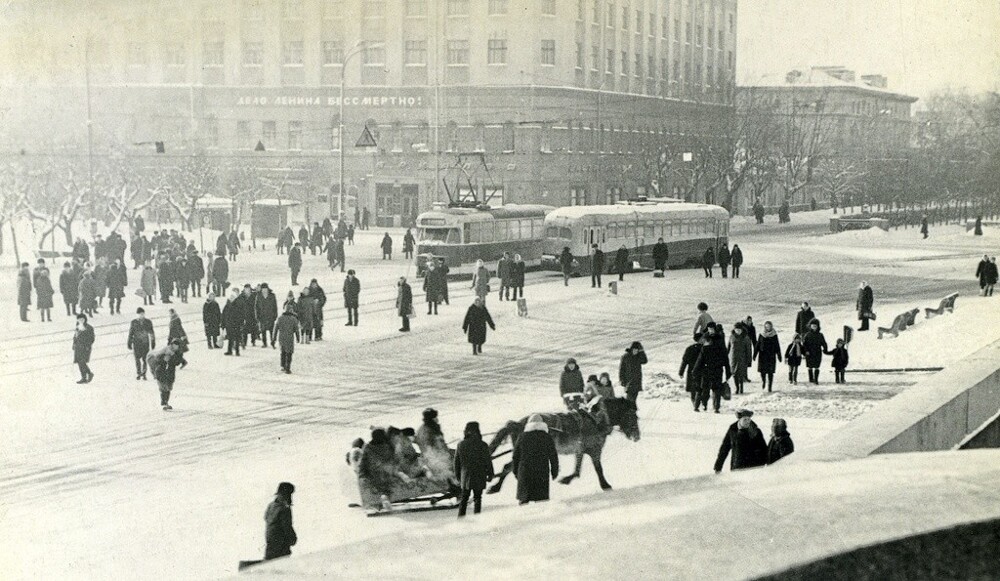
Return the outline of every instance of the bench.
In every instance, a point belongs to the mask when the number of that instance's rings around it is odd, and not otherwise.
[[[899,333],[906,329],[906,323],[907,313],[903,313],[895,317],[891,326],[892,327],[880,327],[877,329],[878,333],[878,339],[882,339],[884,334],[892,333],[893,337],[898,337]]]
[[[907,328],[914,325],[916,321],[916,318],[920,310],[919,308],[916,308],[904,313],[905,317],[905,323]]]
[[[959,296],[959,293],[954,293],[940,300],[938,308],[925,308],[925,318],[930,318],[934,315],[942,315],[946,312],[953,312],[956,298]]]

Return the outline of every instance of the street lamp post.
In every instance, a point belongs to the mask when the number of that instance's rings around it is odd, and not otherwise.
[[[345,189],[344,168],[345,164],[344,117],[344,99],[346,79],[346,66],[351,59],[367,48],[381,45],[381,43],[372,43],[362,40],[357,42],[351,50],[344,54],[341,64],[340,83],[339,114],[338,118],[339,124],[338,136],[340,152],[339,157],[339,175],[338,208],[337,219],[343,216],[345,205]],[[333,210],[333,201],[332,196],[328,196],[329,210],[332,218]]]

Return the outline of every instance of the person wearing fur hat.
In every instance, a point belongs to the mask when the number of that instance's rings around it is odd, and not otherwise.
[[[435,475],[448,475],[451,471],[452,457],[438,419],[438,411],[432,408],[428,408],[423,411],[421,426],[416,430],[415,440],[427,465]]]
[[[473,497],[473,508],[474,514],[480,514],[482,507],[482,493],[488,481],[494,477],[492,461],[488,446],[482,439],[479,423],[474,421],[467,423],[464,432],[464,438],[457,448],[453,465],[453,469],[460,482],[462,490],[458,513],[459,518],[466,516],[469,497]]]
[[[721,472],[727,456],[731,455],[730,466],[732,471],[756,467],[765,465],[767,461],[768,448],[760,429],[751,419],[753,411],[743,408],[736,409],[737,421],[730,425],[722,441],[714,468],[715,473]]]
[[[804,335],[802,340],[804,356],[809,375],[809,381],[814,384],[818,384],[819,373],[823,355],[829,353],[828,346],[824,336],[820,330],[820,323],[818,319],[814,319],[808,324],[808,329]]]
[[[274,500],[270,503],[265,512],[264,518],[266,525],[266,546],[264,560],[268,560],[291,555],[291,547],[297,543],[297,536],[294,530],[292,520],[292,498],[295,488],[291,483],[281,482],[278,487]]]
[[[359,472],[360,463],[365,441],[361,438],[356,438],[352,443],[351,449],[346,453],[345,458],[346,462],[352,469],[356,476]]]
[[[528,420],[523,433],[514,447],[512,459],[512,470],[518,480],[517,499],[521,505],[532,502],[549,500],[549,475],[553,481],[559,476],[559,460],[554,441],[548,432],[548,427],[539,414],[533,414]]]
[[[565,404],[571,411],[579,408],[580,404],[584,401],[584,382],[582,374],[574,358],[569,358],[566,363],[560,378],[560,394],[563,399]]]
[[[773,325],[770,321],[765,321],[763,330],[757,341],[757,348],[754,355],[758,362],[758,372],[760,373],[762,381],[762,389],[767,388],[768,392],[772,392],[774,374],[776,369],[776,362],[782,362],[782,354],[777,332],[774,330]]]
[[[787,429],[787,424],[785,420],[780,418],[774,418],[772,425],[772,432],[767,451],[767,464],[769,465],[794,452],[794,444]]]
[[[639,392],[643,390],[643,375],[642,366],[649,362],[640,342],[634,341],[621,357],[619,372],[619,382],[626,392],[626,396],[630,401],[635,402]]]

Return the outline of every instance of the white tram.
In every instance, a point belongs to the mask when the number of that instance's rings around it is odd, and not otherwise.
[[[576,206],[558,208],[545,217],[546,245],[542,260],[542,269],[560,270],[559,256],[564,247],[568,247],[578,262],[577,274],[589,274],[592,245],[596,243],[606,255],[606,269],[610,271],[613,267],[615,253],[623,244],[629,251],[630,261],[639,263],[641,268],[653,268],[652,247],[661,236],[669,249],[668,269],[698,265],[707,247],[717,250],[728,241],[730,215],[728,211],[719,206],[684,202],[638,201],[606,205]]]

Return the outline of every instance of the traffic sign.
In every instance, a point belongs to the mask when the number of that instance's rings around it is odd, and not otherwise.
[[[376,147],[377,144],[372,134],[367,126],[364,129],[355,146],[359,148]]]

